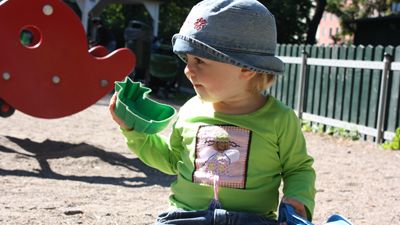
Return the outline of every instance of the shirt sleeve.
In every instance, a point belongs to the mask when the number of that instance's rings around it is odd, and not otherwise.
[[[142,162],[149,166],[157,169],[164,173],[173,175],[177,173],[177,163],[179,160],[179,154],[173,151],[169,144],[168,138],[158,134],[147,134],[139,132],[133,131],[135,130],[128,131],[121,128],[122,134],[125,136],[127,145],[131,151],[135,153]],[[179,136],[177,133],[179,131],[173,129],[170,139],[174,139],[174,137]]]
[[[281,126],[278,132],[278,139],[280,156],[282,167],[282,174],[284,185],[283,192],[286,197],[295,199],[301,202],[305,205],[309,219],[311,219],[314,210],[315,202],[314,200],[316,191],[315,188],[315,182],[316,176],[312,165],[314,161],[312,157],[308,155],[305,140],[300,125],[299,121],[292,109],[287,111],[281,121],[278,121]]]

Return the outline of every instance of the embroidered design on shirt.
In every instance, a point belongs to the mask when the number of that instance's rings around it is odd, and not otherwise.
[[[202,18],[198,18],[194,24],[194,28],[199,31],[205,27],[207,23],[207,22],[204,18],[200,17]]]
[[[219,176],[219,185],[221,186],[233,188],[245,188],[247,165],[247,160],[249,147],[250,131],[246,129],[233,126],[218,126],[211,125],[207,126],[201,126],[198,131],[197,137],[196,148],[195,171],[193,175],[194,182],[212,185],[215,176]]]

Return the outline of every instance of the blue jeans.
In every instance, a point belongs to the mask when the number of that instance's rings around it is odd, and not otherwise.
[[[237,212],[227,211],[223,209],[215,208],[216,209],[211,208],[207,210],[197,211],[185,211],[181,209],[178,209],[163,213],[159,215],[155,224],[156,225],[168,225],[166,224],[175,225],[245,225],[276,225],[278,224],[276,220],[267,219],[267,218],[261,215],[253,213],[241,212]]]

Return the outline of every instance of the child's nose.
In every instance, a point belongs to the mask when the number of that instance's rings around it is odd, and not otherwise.
[[[189,65],[191,64],[187,64],[184,70],[184,72],[187,77],[191,77],[195,76],[195,72],[192,66]]]

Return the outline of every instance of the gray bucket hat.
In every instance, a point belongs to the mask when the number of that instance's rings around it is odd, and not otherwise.
[[[270,73],[277,75],[283,73],[284,69],[283,63],[279,58],[275,57],[277,39],[275,19],[268,9],[256,0],[204,0],[195,5],[190,12],[180,30],[180,32],[172,37],[173,50],[182,60],[186,62],[186,54],[190,54],[209,59],[234,65],[252,70],[257,72]]]

